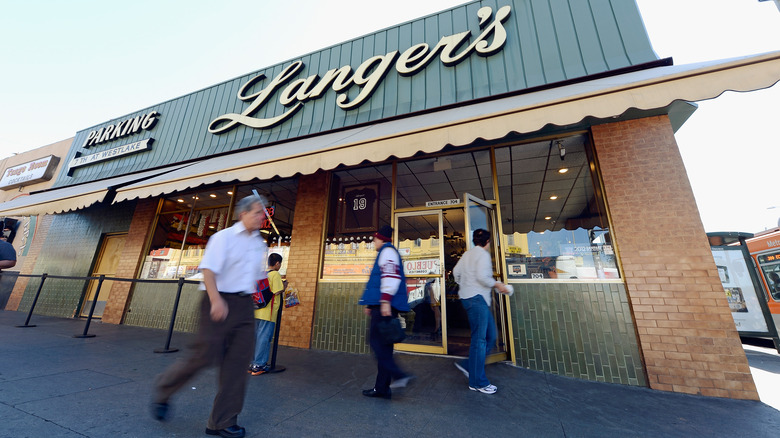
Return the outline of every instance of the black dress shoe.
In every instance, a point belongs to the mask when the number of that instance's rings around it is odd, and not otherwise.
[[[170,407],[168,403],[150,403],[150,410],[153,418],[159,421],[167,421],[169,414],[169,409]]]
[[[389,391],[386,393],[380,393],[373,388],[371,389],[362,391],[362,394],[367,397],[375,397],[387,399],[391,399],[391,394]]]
[[[206,428],[206,434],[211,435],[217,435],[226,438],[243,438],[246,432],[244,427],[241,427],[237,425],[235,425],[222,429],[214,429]]]

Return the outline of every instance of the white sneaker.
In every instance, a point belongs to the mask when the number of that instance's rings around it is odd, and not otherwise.
[[[469,389],[473,391],[478,391],[482,393],[489,394],[493,394],[497,391],[497,387],[491,384],[481,388],[477,388],[469,386]]]
[[[454,363],[454,364],[456,368],[462,372],[466,377],[467,379],[469,376],[469,372],[462,366],[457,362]]]

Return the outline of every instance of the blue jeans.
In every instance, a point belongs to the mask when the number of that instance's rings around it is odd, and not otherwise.
[[[256,328],[255,332],[256,336],[254,359],[251,365],[256,365],[263,366],[268,362],[271,342],[275,329],[275,323],[273,322],[260,319],[256,319]]]
[[[494,318],[490,308],[480,294],[471,298],[460,300],[467,314],[471,330],[471,340],[468,359],[461,361],[461,365],[469,372],[469,386],[475,388],[481,388],[490,384],[485,373],[485,362],[488,352],[494,347],[497,337],[497,333]]]

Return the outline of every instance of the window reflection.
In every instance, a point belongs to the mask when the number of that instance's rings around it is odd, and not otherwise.
[[[434,158],[427,158],[397,163],[396,208],[419,207],[424,207],[427,202],[463,199],[463,193],[469,193],[482,199],[493,199],[493,184],[489,149]]]
[[[239,218],[234,210],[235,201],[251,194],[255,191],[266,198],[268,213],[271,219],[266,219],[260,230],[261,234],[268,244],[269,251],[279,253],[284,257],[280,274],[285,275],[287,266],[297,191],[297,178],[292,178],[233,186],[218,186],[173,194],[163,199],[161,210],[157,218],[157,224],[151,239],[149,252],[144,260],[140,277],[146,279],[174,279],[182,276],[191,279],[201,278],[198,268],[206,246],[210,237],[217,232],[233,225]]]
[[[594,183],[584,134],[560,139],[495,149],[501,207],[503,236],[502,247],[505,254],[508,279],[618,279],[619,274],[602,201]]]
[[[376,249],[373,243],[373,235],[378,228],[384,225],[391,225],[392,177],[392,165],[380,165],[333,172],[330,192],[337,196],[331,196],[325,240],[322,277],[327,278],[360,277],[368,276],[376,257]]]

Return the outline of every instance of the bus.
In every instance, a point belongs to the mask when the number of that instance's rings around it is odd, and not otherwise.
[[[780,332],[780,227],[757,233],[751,238],[746,240],[748,249],[757,269],[759,277],[766,295],[766,300],[775,325]]]

